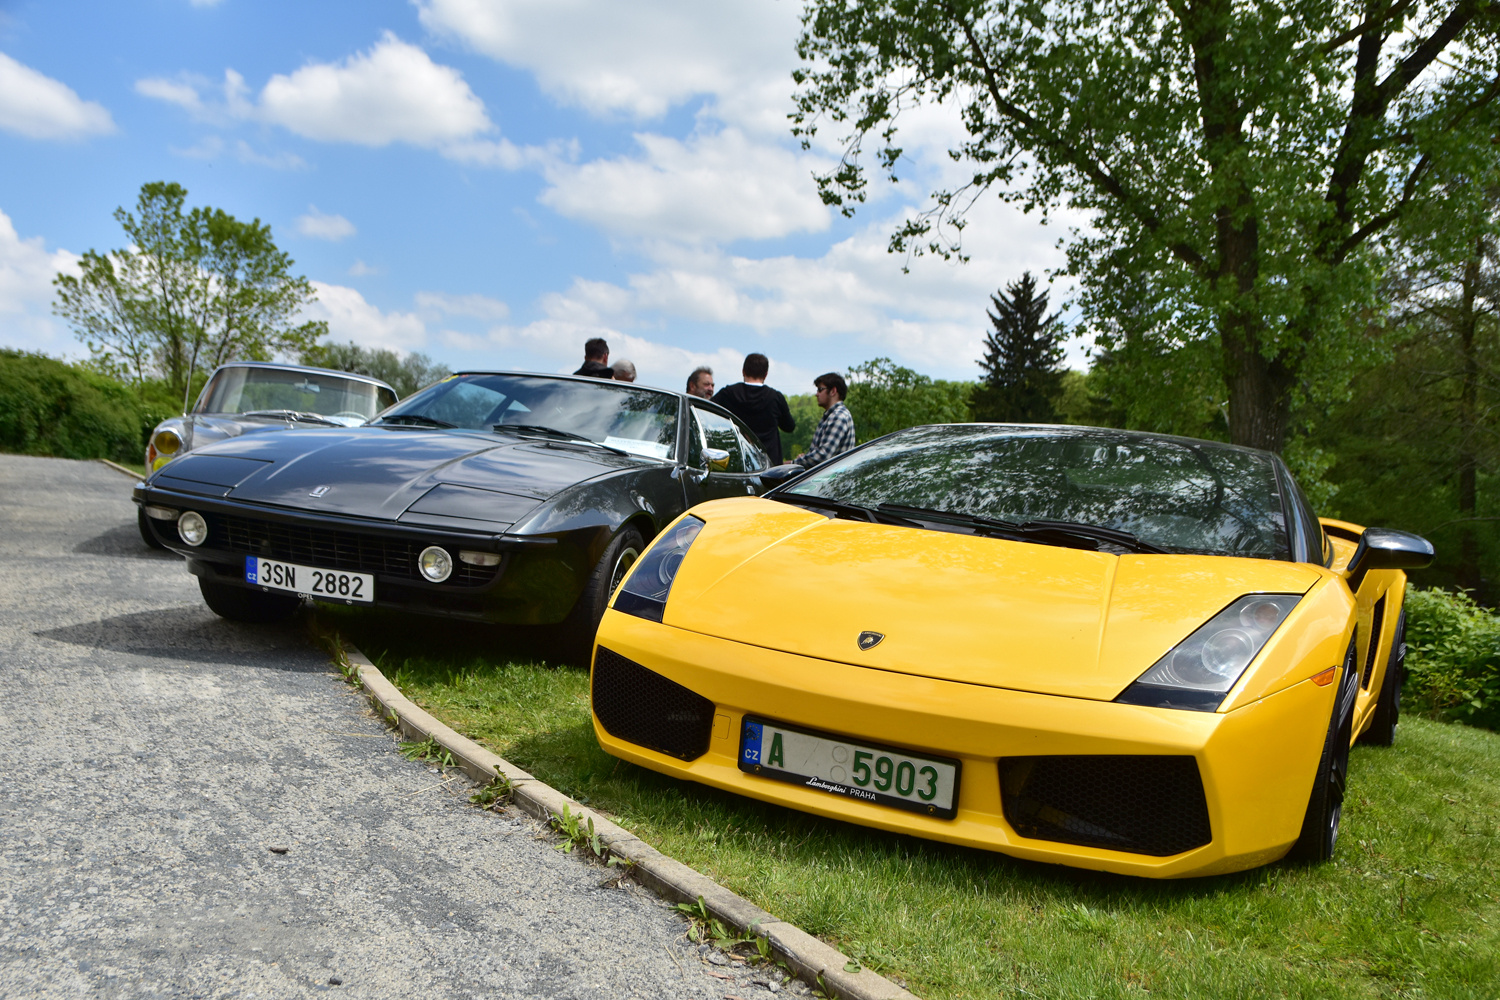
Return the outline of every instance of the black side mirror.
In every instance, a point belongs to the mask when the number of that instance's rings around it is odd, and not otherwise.
[[[1431,564],[1435,555],[1434,546],[1423,537],[1407,532],[1382,528],[1368,528],[1363,533],[1346,570],[1350,589],[1357,590],[1368,572],[1372,570],[1395,569],[1421,569]]]
[[[772,467],[760,473],[761,480],[768,488],[778,486],[791,481],[803,475],[807,470],[795,463],[787,463]]]

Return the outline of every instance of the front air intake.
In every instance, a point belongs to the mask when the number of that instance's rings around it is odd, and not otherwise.
[[[713,702],[631,660],[601,646],[597,649],[592,676],[592,708],[601,725],[611,736],[684,760],[692,760],[707,752],[711,738],[714,713]]]
[[[1023,837],[1166,857],[1205,845],[1212,837],[1206,801],[1196,759],[1191,756],[1095,756],[1044,756],[1003,758],[999,761],[1003,810],[1007,822]]]

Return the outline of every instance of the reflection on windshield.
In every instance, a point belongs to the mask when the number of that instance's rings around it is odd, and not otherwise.
[[[672,395],[599,380],[585,382],[534,376],[496,375],[460,375],[432,385],[382,415],[381,421],[395,423],[439,422],[454,427],[487,431],[497,428],[515,428],[523,434],[527,427],[551,429],[634,454],[660,459],[673,459],[677,434],[678,399]]]
[[[237,366],[221,370],[206,389],[196,411],[202,413],[241,414],[260,412],[316,414],[330,422],[352,426],[360,425],[396,400],[391,390],[370,383],[322,373],[275,368]]]
[[[951,425],[912,429],[865,448],[787,489],[788,493],[819,496],[865,507],[894,503],[1016,522],[1051,520],[1101,525],[1129,532],[1142,541],[1168,551],[1290,559],[1288,537],[1274,471],[1269,456],[1232,447],[1093,429],[1020,429],[1013,427]]]

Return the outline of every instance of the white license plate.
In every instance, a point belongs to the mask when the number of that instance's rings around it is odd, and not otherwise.
[[[812,788],[853,800],[876,803],[949,819],[956,815],[956,799],[960,770],[960,761],[922,755],[886,746],[867,743],[747,716],[742,725],[738,765],[744,772]]]
[[[316,568],[247,555],[245,563],[245,582],[267,588],[293,592],[322,600],[365,603],[374,602],[374,575]]]

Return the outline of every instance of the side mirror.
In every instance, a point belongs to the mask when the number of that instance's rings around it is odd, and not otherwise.
[[[791,481],[799,477],[807,471],[802,466],[792,463],[786,463],[769,468],[760,474],[760,478],[767,487],[778,486]]]
[[[730,454],[728,450],[716,448],[705,448],[702,453],[709,469],[713,471],[724,471],[728,469]]]
[[[1435,551],[1431,543],[1421,536],[1398,530],[1379,528],[1368,528],[1363,533],[1346,570],[1350,588],[1356,590],[1370,570],[1426,568],[1433,561]]]

